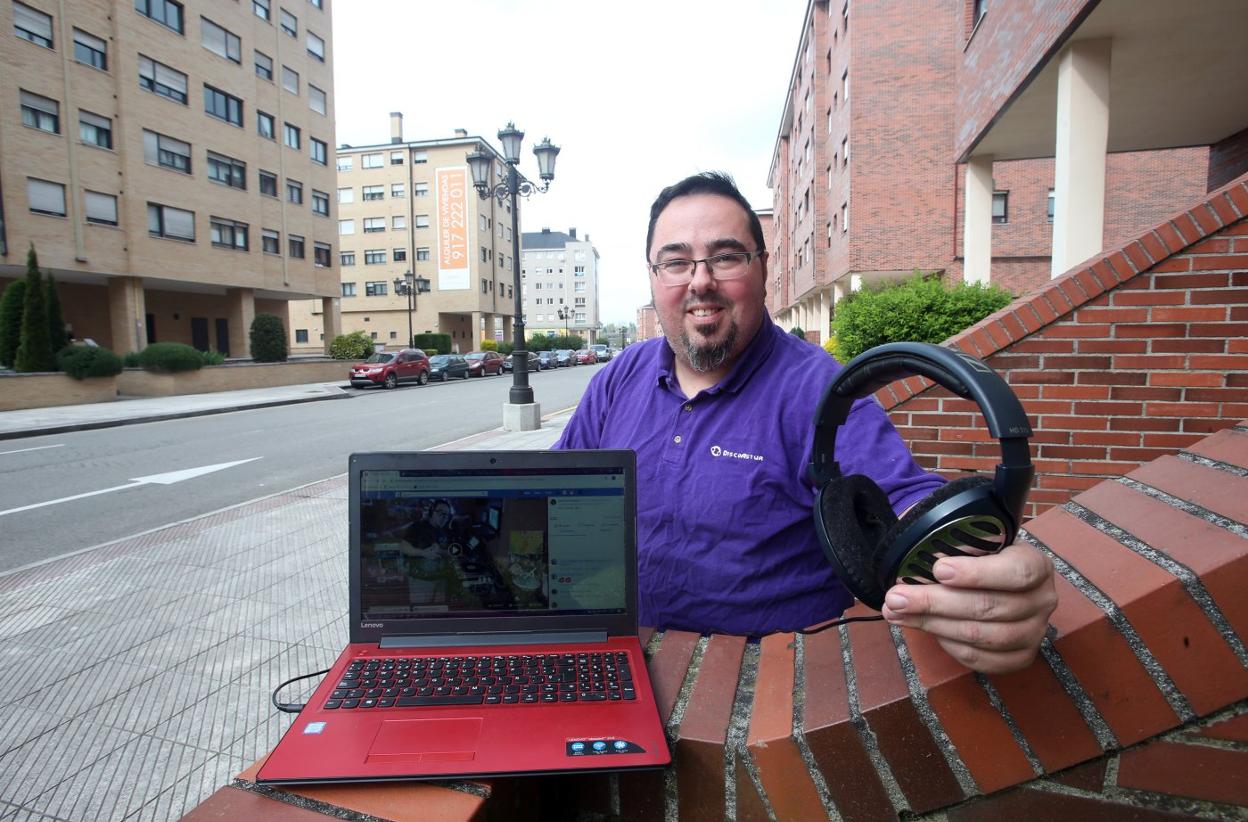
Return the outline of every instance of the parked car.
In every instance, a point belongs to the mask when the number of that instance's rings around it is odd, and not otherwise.
[[[464,356],[468,363],[470,376],[482,377],[502,373],[503,356],[493,351],[473,351]]]
[[[578,364],[596,364],[598,360],[594,351],[589,349],[582,349],[575,352]]]
[[[577,364],[575,354],[572,350],[564,349],[555,351],[556,361],[557,367],[563,367],[572,366]]]
[[[596,344],[590,347],[596,355],[599,362],[605,362],[611,360],[612,353],[609,347],[604,344]]]
[[[420,385],[426,384],[430,380],[431,368],[430,360],[421,349],[403,349],[396,352],[378,352],[373,354],[364,361],[351,367],[349,374],[350,383],[357,389],[378,385],[388,389],[393,388],[403,382],[414,382]]]
[[[532,373],[541,370],[540,363],[540,354],[528,350],[527,354],[528,372]],[[513,371],[513,355],[509,354],[503,359],[503,371],[510,373]]]
[[[555,351],[543,351],[537,353],[540,370],[546,370],[556,368],[558,364]]]
[[[453,354],[439,354],[429,358],[430,368],[430,378],[445,382],[452,377],[459,377],[466,380],[469,375],[469,365],[464,356]]]

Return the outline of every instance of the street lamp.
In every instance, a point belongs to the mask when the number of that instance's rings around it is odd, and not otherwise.
[[[481,199],[486,200],[492,197],[502,206],[510,203],[513,244],[514,339],[513,358],[513,385],[510,390],[508,406],[504,407],[504,427],[513,430],[531,430],[540,427],[540,419],[528,379],[528,368],[522,300],[520,244],[517,197],[547,192],[554,175],[555,159],[561,149],[546,138],[534,148],[542,184],[538,186],[521,175],[517,169],[524,134],[511,122],[497,134],[503,148],[503,162],[506,167],[505,179],[495,185],[492,181],[493,155],[480,146],[467,157],[475,187]],[[513,415],[514,426],[508,426],[508,415]],[[517,406],[533,406],[524,411]]]
[[[566,307],[562,307],[557,310],[558,318],[565,322],[565,341],[570,334],[568,326],[568,321],[572,316],[572,312],[570,308]]]
[[[395,278],[394,283],[395,294],[406,295],[408,302],[408,319],[409,331],[407,348],[414,344],[414,338],[412,322],[412,316],[414,308],[416,295],[430,292],[430,282],[427,278],[415,276],[411,270],[407,270],[402,278]]]

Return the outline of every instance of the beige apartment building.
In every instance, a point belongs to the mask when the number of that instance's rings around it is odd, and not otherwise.
[[[183,342],[236,357],[249,355],[249,326],[256,313],[274,313],[289,323],[289,301],[314,299],[333,318],[339,293],[334,171],[327,161],[334,137],[331,0],[186,0],[0,0],[0,263],[0,288],[24,273],[28,246],[35,246],[41,267],[55,275],[71,333],[125,353],[158,341]]]
[[[409,323],[413,334],[448,333],[454,351],[466,352],[479,348],[481,339],[511,339],[514,310],[512,234],[510,204],[501,206],[493,199],[482,200],[474,189],[465,157],[479,146],[496,157],[494,172],[499,181],[504,167],[500,153],[485,140],[458,129],[453,137],[406,142],[403,137],[403,116],[397,112],[390,115],[391,139],[382,145],[338,146],[336,193],[342,332],[364,331],[378,344],[395,349],[410,344]],[[324,302],[304,302],[292,306],[291,320],[298,348],[317,349],[332,337],[323,327]],[[419,280],[427,280],[429,292],[413,295],[410,313],[408,296],[396,293],[395,282],[410,271]]]

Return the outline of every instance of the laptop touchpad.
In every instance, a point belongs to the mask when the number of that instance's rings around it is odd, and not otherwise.
[[[440,719],[383,720],[366,758],[366,762],[415,762],[466,761],[474,759],[482,722],[481,718],[450,718]]]

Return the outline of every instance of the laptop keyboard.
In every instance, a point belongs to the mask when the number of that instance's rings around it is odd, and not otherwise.
[[[502,704],[602,703],[637,699],[627,652],[445,657],[404,657],[353,661],[324,705],[325,709],[355,709]]]

